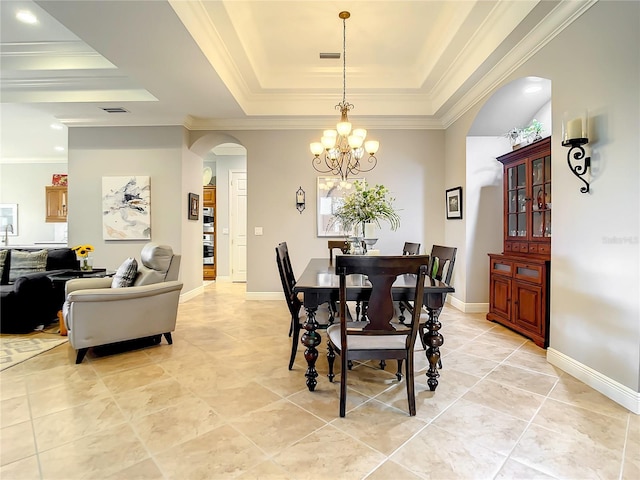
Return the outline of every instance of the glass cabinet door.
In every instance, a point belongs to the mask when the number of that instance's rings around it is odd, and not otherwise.
[[[507,236],[519,238],[527,237],[527,206],[526,183],[526,164],[523,163],[507,168],[507,197],[508,201],[507,222],[508,227],[507,232]]]
[[[533,238],[551,237],[551,174],[550,155],[545,157],[537,158],[532,161],[532,188],[531,192],[532,196],[532,228],[531,234]]]

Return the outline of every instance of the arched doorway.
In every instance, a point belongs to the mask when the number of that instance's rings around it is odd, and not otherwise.
[[[236,139],[228,135],[212,132],[201,137],[192,144],[190,150],[202,157],[204,170],[211,172],[208,184],[215,186],[216,202],[216,225],[214,241],[216,252],[216,262],[217,280],[225,281],[246,282],[246,233],[247,215],[246,206],[247,152],[245,147]]]
[[[503,177],[501,164],[496,161],[496,157],[511,151],[512,147],[505,134],[514,128],[523,128],[530,125],[534,118],[543,124],[543,138],[552,134],[551,100],[551,80],[539,77],[523,77],[512,81],[498,89],[485,103],[479,111],[467,134],[466,157],[465,222],[466,236],[465,244],[466,262],[464,304],[469,305],[478,305],[480,310],[487,311],[489,294],[488,253],[500,253],[503,248],[503,227],[502,223],[503,195]]]

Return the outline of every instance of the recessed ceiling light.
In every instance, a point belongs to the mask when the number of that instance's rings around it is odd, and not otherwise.
[[[542,86],[538,85],[530,85],[524,89],[524,93],[528,93],[527,94],[531,93],[535,93],[542,90]]]
[[[27,10],[21,10],[16,13],[16,18],[20,21],[24,23],[30,24],[34,24],[38,23],[38,20],[36,16],[31,12]]]
[[[62,124],[54,123],[55,124],[51,124],[50,127],[55,130],[61,130],[63,129],[63,125]]]
[[[65,150],[64,147],[60,146],[56,146],[55,148],[54,146],[54,150],[60,152],[61,152]]]

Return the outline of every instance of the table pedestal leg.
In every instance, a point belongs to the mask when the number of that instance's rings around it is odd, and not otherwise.
[[[318,355],[318,351],[316,347],[321,343],[321,339],[320,334],[316,332],[318,324],[315,318],[317,308],[307,308],[307,320],[302,327],[305,331],[301,338],[301,343],[306,347],[304,354],[308,367],[305,374],[307,388],[313,392],[317,384],[316,378],[318,374],[316,370],[315,365]]]
[[[439,377],[438,368],[438,364],[440,360],[440,352],[439,348],[444,342],[443,336],[439,332],[441,324],[435,317],[435,310],[428,308],[429,319],[426,324],[427,328],[423,339],[426,346],[426,356],[429,362],[429,368],[426,374],[428,378],[427,383],[429,387],[430,391],[435,391],[438,384],[437,378]]]

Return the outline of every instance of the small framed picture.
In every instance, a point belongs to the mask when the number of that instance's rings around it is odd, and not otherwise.
[[[66,174],[53,174],[52,177],[52,185],[55,186],[67,186],[68,184],[68,175]]]
[[[189,207],[188,214],[188,220],[199,220],[199,195],[194,193],[188,193],[188,203]]]
[[[461,186],[449,189],[446,190],[446,219],[463,219],[462,200],[462,188]]]

